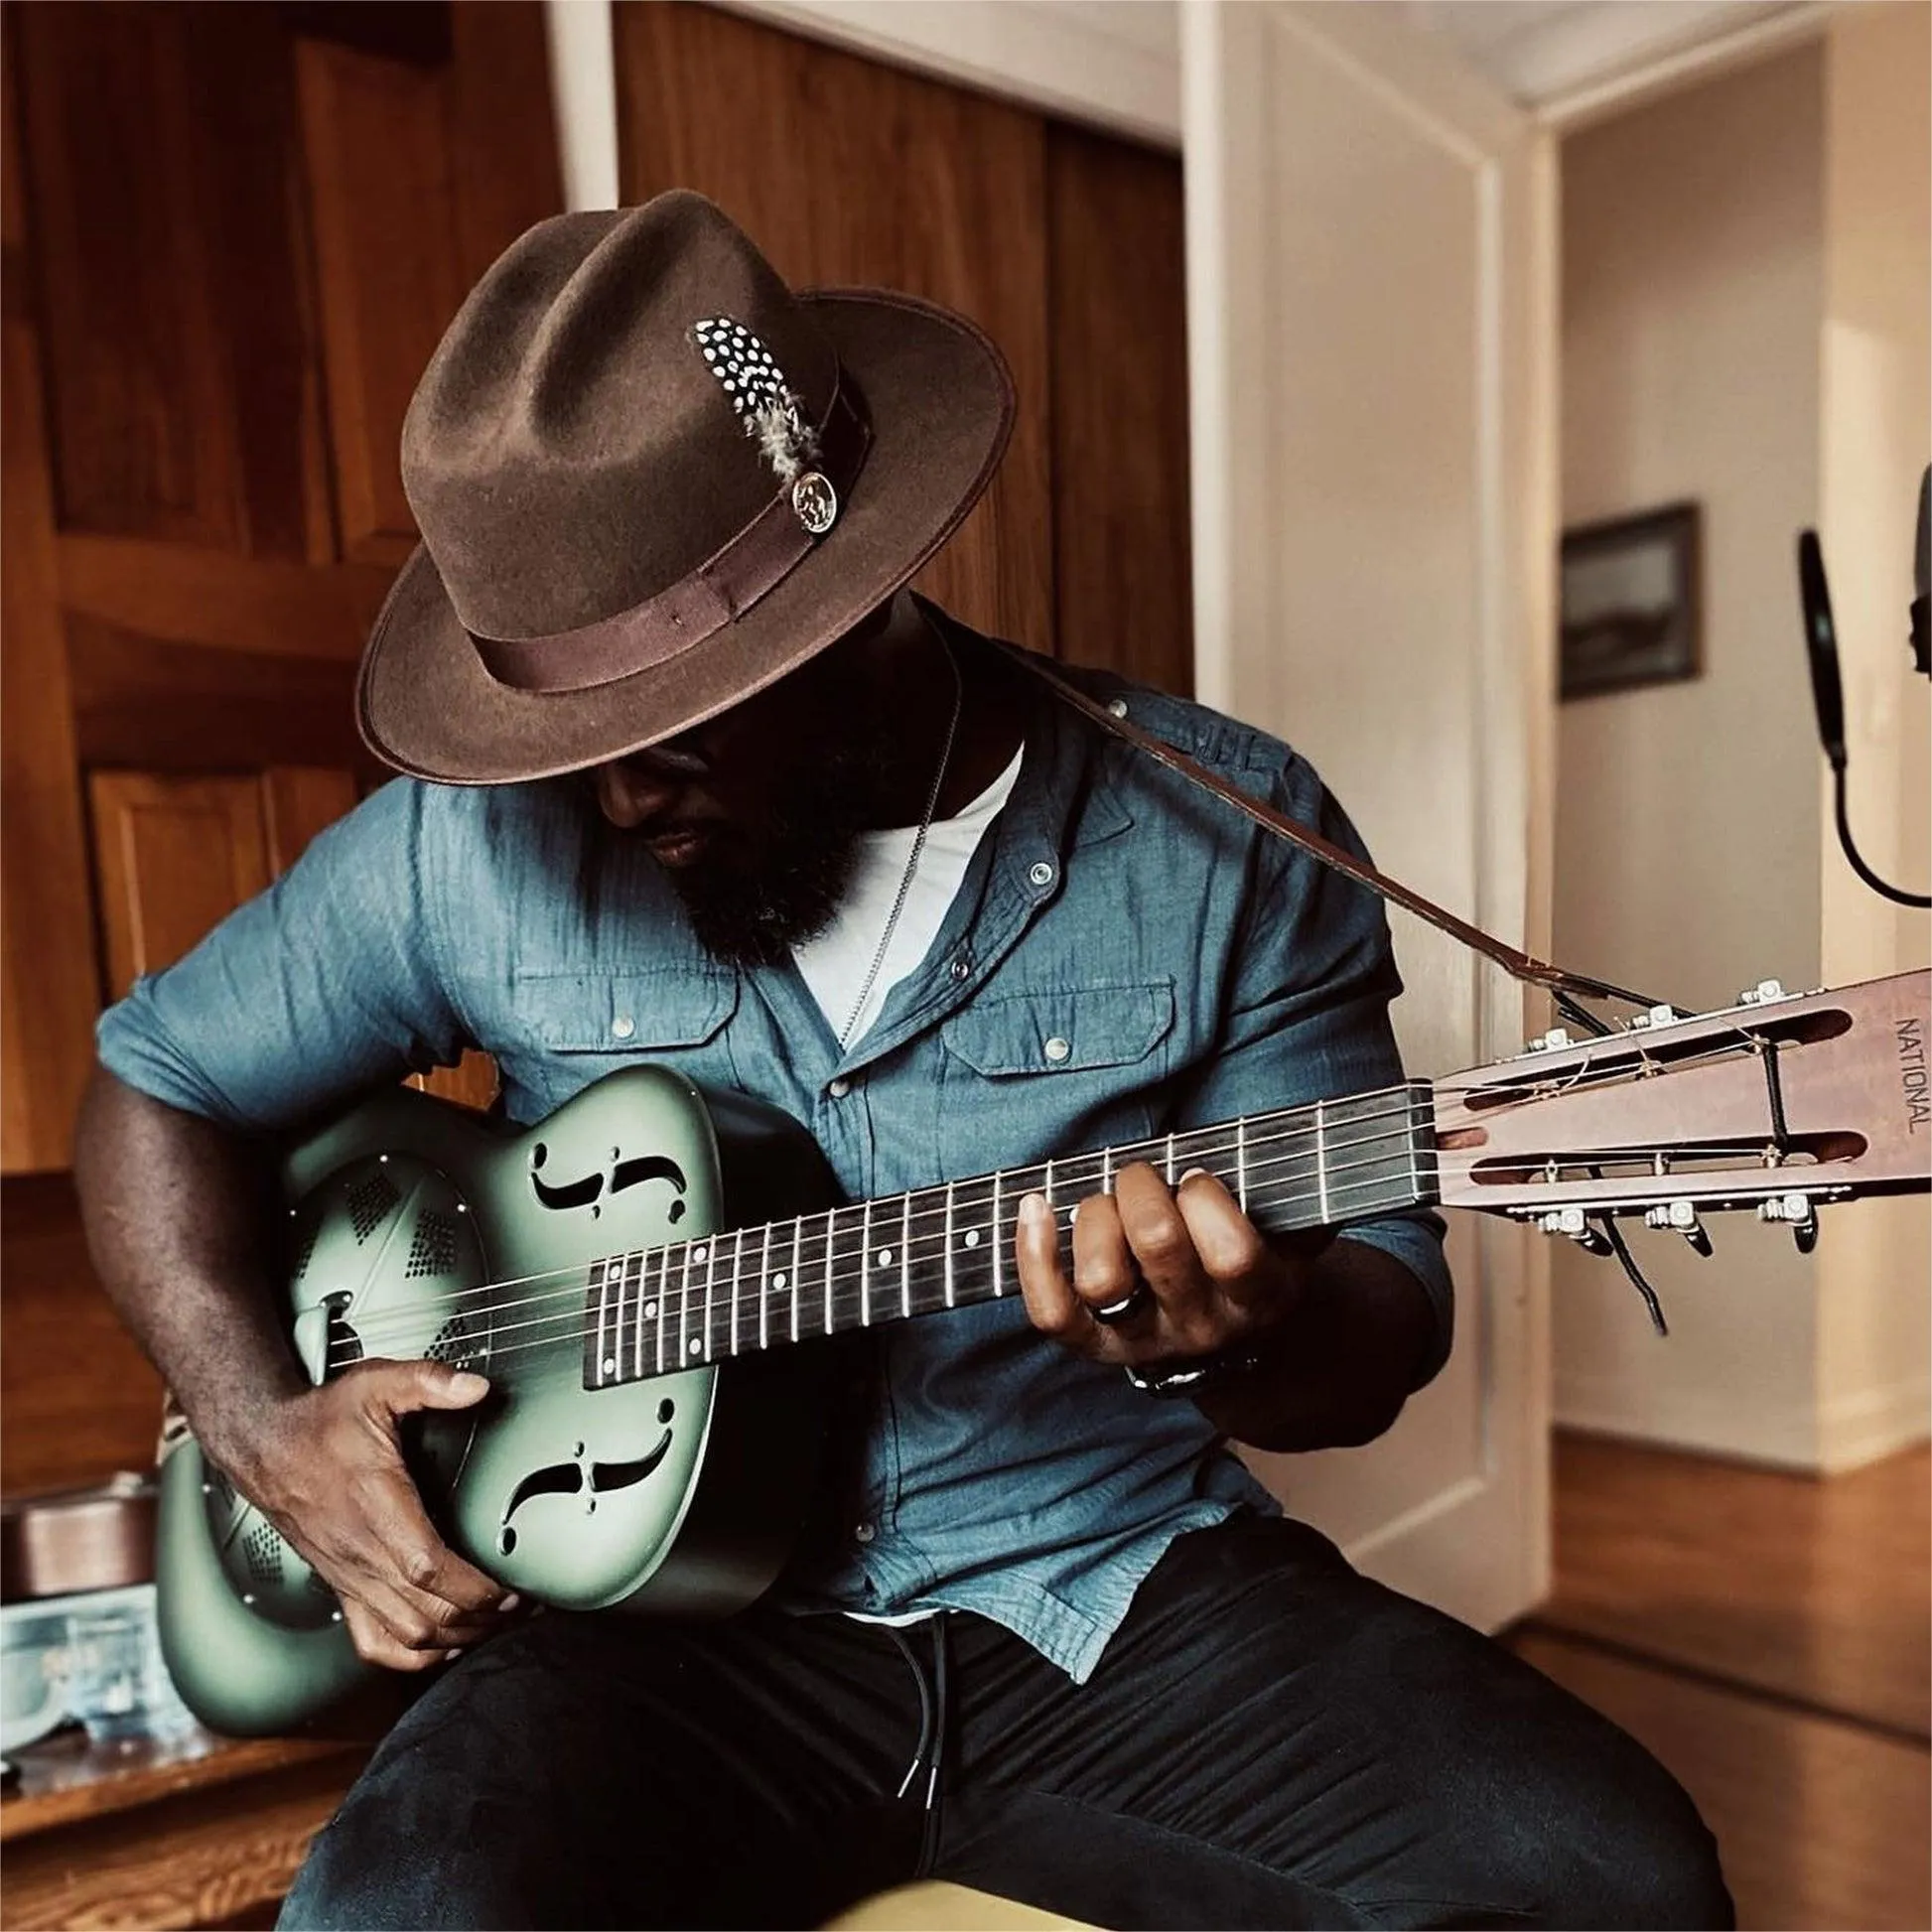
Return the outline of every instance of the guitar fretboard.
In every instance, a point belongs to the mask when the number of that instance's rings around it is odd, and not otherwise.
[[[1061,1221],[1085,1195],[1110,1191],[1122,1167],[1146,1162],[1172,1184],[1198,1168],[1216,1175],[1255,1223],[1271,1233],[1346,1223],[1438,1199],[1430,1085],[1415,1081],[1392,1089],[1248,1117],[1197,1130],[1004,1171],[600,1260],[590,1266],[584,1327],[584,1385],[595,1390],[770,1348],[1019,1295],[1012,1248],[1021,1200],[1042,1193]]]

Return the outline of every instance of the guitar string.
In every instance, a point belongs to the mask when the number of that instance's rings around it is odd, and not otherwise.
[[[1243,1159],[1250,1176],[1261,1168],[1296,1160],[1314,1160],[1384,1143],[1409,1145],[1413,1111],[1407,1106],[1317,1126],[1312,1123],[1272,1135],[1230,1141],[1204,1149],[1185,1148],[1185,1165],[1190,1168],[1230,1152],[1240,1157],[1304,1137],[1313,1137],[1309,1147],[1274,1155],[1261,1162]],[[573,1282],[578,1289],[590,1286],[582,1279],[588,1269],[626,1261],[631,1254],[701,1246],[722,1237],[718,1234],[700,1234],[639,1249],[621,1250],[565,1265],[452,1291],[433,1299],[443,1307],[548,1281]],[[1095,1179],[1105,1171],[1100,1164],[1109,1162],[1114,1172],[1128,1163],[1120,1157],[1131,1149],[1146,1148],[1165,1159],[1166,1139],[1128,1145],[1128,1149],[1093,1150],[1027,1165],[993,1174],[974,1175],[907,1191],[913,1194],[941,1195],[953,1191],[955,1212],[962,1190],[991,1188],[993,1183],[1054,1166],[1056,1182],[1084,1165],[1092,1165]],[[1369,1126],[1380,1120],[1399,1122],[1370,1135],[1345,1141],[1324,1138],[1333,1128]],[[913,1211],[909,1218],[914,1226],[943,1220],[948,1210],[944,1199]],[[800,1216],[751,1224],[748,1229],[790,1227],[793,1218],[808,1224],[822,1219],[828,1210],[817,1209]],[[1182,1167],[1183,1146],[1208,1128],[1173,1135],[1175,1168]],[[842,1215],[857,1215],[868,1204],[864,1202],[840,1203],[828,1211]],[[870,1205],[899,1207],[907,1193],[877,1196]],[[1002,1197],[1016,1199],[1040,1187],[1002,1190]],[[1329,1173],[1343,1173],[1359,1163],[1329,1166]],[[897,1226],[904,1218],[902,1213],[889,1211],[888,1219]],[[854,1230],[842,1226],[836,1231],[843,1237]],[[721,1236],[728,1239],[737,1230],[725,1229]]]
[[[674,1294],[683,1301],[678,1326],[680,1344],[699,1342],[697,1353],[684,1352],[673,1362],[659,1363],[655,1349],[649,1371],[624,1377],[626,1383],[649,1380],[685,1369],[713,1366],[773,1344],[769,1340],[747,1351],[736,1346],[739,1327],[761,1311],[768,1336],[772,1310],[763,1305],[763,1288],[751,1297],[725,1298],[736,1305],[728,1338],[714,1350],[710,1323],[702,1307],[698,1311],[698,1333],[687,1335],[685,1317],[691,1313],[691,1298],[705,1293],[702,1286],[687,1281],[674,1290],[662,1286],[653,1294],[641,1277],[623,1286],[635,1288],[637,1308],[655,1300],[665,1310],[646,1330],[641,1313],[628,1338],[621,1333],[621,1308],[611,1311],[612,1343],[619,1360],[643,1354],[641,1344],[646,1334],[668,1335],[671,1325],[669,1302]],[[540,1366],[581,1374],[587,1331],[586,1311],[576,1306],[528,1320],[491,1328],[487,1341],[487,1373],[495,1380],[515,1381],[520,1365],[508,1363],[508,1358],[537,1349],[556,1350]],[[1351,1203],[1346,1212],[1360,1217],[1411,1203],[1415,1196],[1405,1185],[1397,1187],[1388,1200]],[[906,1318],[896,1290],[883,1286],[879,1292],[883,1322]],[[781,1309],[777,1346],[795,1340],[816,1340],[833,1331],[816,1325],[793,1336]],[[855,1310],[865,1306],[848,1295],[834,1301],[834,1328],[844,1316],[849,1330],[866,1324],[849,1320]],[[816,1282],[802,1281],[803,1306],[809,1306],[816,1319],[823,1307],[824,1297]],[[1306,1189],[1298,1195],[1291,1187],[1273,1206],[1318,1197]],[[939,1303],[912,1311],[913,1316],[944,1312],[951,1305]],[[1387,1184],[1372,1179],[1344,1183],[1341,1192]],[[1003,1298],[979,1293],[969,1302],[955,1306],[983,1306]],[[524,1333],[526,1339],[497,1346],[498,1335]],[[833,1279],[849,1286],[853,1270]],[[749,1316],[742,1304],[747,1298],[755,1304]],[[792,1300],[790,1288],[771,1292]],[[1754,1151],[1756,1143],[1745,1144],[1739,1151]],[[556,1347],[567,1342],[567,1351]]]
[[[581,1307],[559,1310],[522,1321],[491,1325],[486,1335],[478,1338],[485,1343],[484,1352],[489,1363],[489,1370],[479,1370],[494,1379],[496,1365],[505,1359],[539,1348],[549,1349],[560,1343],[569,1343],[568,1366],[581,1370],[587,1321]],[[727,1346],[714,1355],[700,1310],[699,1335],[685,1335],[680,1326],[680,1340],[687,1345],[693,1338],[706,1341],[702,1351],[666,1364],[660,1372],[653,1367],[652,1374],[674,1372],[680,1368],[709,1365],[747,1351]],[[863,1305],[858,1298],[846,1297],[842,1309],[835,1297],[833,1331],[815,1324],[809,1334],[801,1329],[798,1340],[818,1339],[845,1326],[836,1319],[841,1313],[849,1317]],[[878,1301],[881,1322],[904,1318],[897,1289],[881,1292]],[[1387,1202],[1364,1202],[1349,1207],[1348,1212],[1371,1214],[1414,1197],[1404,1189],[1392,1194]],[[809,1308],[815,1316],[822,1316],[825,1297],[816,1284],[808,1284],[800,1305]],[[1018,1285],[1007,1295],[999,1296],[982,1293],[961,1306],[980,1306],[1004,1300],[1020,1301]],[[945,1304],[915,1311],[915,1314],[945,1312]],[[1361,1181],[1348,1184],[1349,1190],[1388,1183]],[[690,1296],[703,1292],[688,1284],[683,1291],[688,1309]],[[661,1314],[651,1326],[668,1331],[670,1324]],[[499,1344],[498,1336],[522,1334],[522,1339]],[[791,1339],[788,1320],[779,1342],[788,1343]],[[345,1367],[356,1357],[331,1362],[332,1367]],[[661,1303],[676,1297],[677,1290],[670,1296],[649,1297]],[[874,1325],[852,1320],[849,1328]],[[790,1290],[779,1291],[789,1300]],[[530,1329],[547,1331],[532,1334]],[[634,1346],[627,1352],[635,1354]],[[1311,1194],[1302,1198],[1315,1198]]]
[[[1508,1092],[1492,1083],[1472,1080],[1465,1087],[1451,1081],[1405,1083],[1401,1086],[1340,1096],[1320,1104],[1324,1107],[1358,1107],[1367,1102],[1395,1097],[1399,1104],[1370,1115],[1359,1114],[1328,1124],[1355,1126],[1408,1113],[1420,1103],[1419,1088],[1426,1087],[1436,1094]],[[1171,1139],[1176,1148],[1205,1134],[1217,1132],[1232,1124],[1238,1128],[1265,1120],[1285,1120],[1290,1113],[1306,1114],[1307,1106],[1247,1118],[1243,1122],[1223,1123],[1110,1149],[1088,1151],[1054,1159],[1053,1165],[1071,1168],[1080,1162],[1098,1162],[1111,1156],[1115,1166],[1130,1164],[1145,1149],[1150,1157],[1164,1150]],[[1505,1097],[1488,1111],[1490,1118],[1503,1118],[1548,1096],[1553,1088],[1558,1092],[1575,1092],[1596,1084],[1634,1078],[1628,1063],[1593,1069],[1587,1058],[1568,1077],[1538,1083],[1538,1090],[1526,1090],[1518,1097]],[[447,1306],[463,1300],[498,1294],[504,1289],[575,1277],[578,1273],[605,1262],[625,1260],[630,1250],[455,1291],[437,1299]],[[1013,1170],[961,1177],[952,1183],[937,1183],[911,1192],[940,1193],[950,1184],[954,1189],[974,1188],[1047,1164],[1031,1163]],[[1248,1148],[1263,1147],[1300,1135],[1320,1135],[1324,1125],[1307,1121],[1285,1127],[1281,1132],[1245,1140]],[[1188,1149],[1189,1163],[1243,1149],[1239,1134],[1233,1143],[1223,1142],[1203,1150]],[[1672,1156],[1682,1150],[1663,1146],[1622,1150],[1632,1157]],[[1734,1045],[1715,1043],[1706,1046],[1689,1064],[1735,1049]],[[1734,1038],[1749,1047],[1759,1036],[1743,1028],[1733,1028]],[[1645,1065],[1663,1072],[1644,1044],[1636,1048]],[[913,1216],[944,1215],[943,1203]],[[1754,1152],[1758,1143],[1739,1143],[1737,1152]],[[709,1235],[688,1237],[687,1246],[715,1238]],[[844,1203],[837,1211],[851,1212],[865,1203]],[[883,1201],[903,1197],[888,1195],[877,1198]],[[816,1214],[799,1218],[815,1219]]]
[[[599,1266],[623,1267],[633,1255],[661,1253],[665,1248],[691,1250],[721,1238],[730,1239],[739,1231],[726,1228],[721,1234],[693,1235],[682,1243],[664,1243],[586,1259],[571,1264],[425,1298],[406,1317],[412,1325],[417,1312],[432,1306],[459,1311],[462,1304],[500,1294],[503,1290],[554,1281],[563,1284],[558,1294],[588,1294],[599,1285],[586,1280],[590,1270]],[[1215,1144],[1203,1149],[1187,1147],[1185,1153],[1189,1166],[1234,1151],[1239,1159],[1245,1150],[1262,1149],[1306,1136],[1322,1137],[1328,1126],[1363,1126],[1379,1119],[1412,1118],[1416,1099],[1414,1089],[1407,1087],[1346,1097],[1333,1103],[1337,1106],[1356,1105],[1392,1094],[1401,1098],[1400,1106],[1320,1125],[1310,1121],[1288,1126],[1279,1133]],[[1063,1166],[1073,1185],[1104,1177],[1103,1162],[1125,1165],[1140,1148],[1159,1157],[1168,1146],[1165,1138],[1121,1147],[1055,1158],[1053,1166]],[[898,1226],[908,1220],[923,1239],[932,1220],[942,1220],[949,1210],[947,1201],[939,1198],[932,1206],[919,1208],[908,1217],[900,1215]],[[1683,1149],[1659,1145],[1618,1150],[1624,1159],[1654,1159],[1683,1154]],[[1759,1151],[1759,1142],[1707,1144],[1698,1151],[1708,1158],[1729,1153],[1750,1154]],[[1325,1138],[1318,1150],[1311,1147],[1273,1158],[1277,1160],[1323,1159],[1332,1150]],[[950,1184],[956,1200],[958,1190],[981,1187],[1005,1175],[970,1175]],[[1397,1138],[1397,1130],[1391,1129],[1369,1139],[1333,1143],[1332,1151],[1339,1153],[1383,1139]],[[1172,1137],[1175,1152],[1175,1165],[1179,1166],[1182,1144],[1219,1129],[1206,1127]],[[748,1234],[791,1225],[789,1216],[784,1221],[751,1225],[744,1231]],[[946,1182],[910,1192],[941,1196],[948,1191]],[[866,1203],[847,1203],[833,1211],[849,1215]],[[1048,1164],[1036,1163],[1010,1172],[1023,1175]],[[872,1205],[881,1206],[905,1196],[880,1196]],[[834,1231],[837,1237],[848,1237],[854,1230],[842,1226]],[[808,1223],[817,1220],[820,1211],[797,1218]],[[1078,1172],[1083,1164],[1097,1171],[1086,1175]],[[503,1305],[503,1312],[521,1306],[520,1302]],[[1249,1173],[1262,1167],[1269,1163],[1252,1163]],[[1511,1110],[1505,1106],[1492,1110],[1498,1115]],[[834,1280],[852,1279],[850,1270]],[[1338,1165],[1330,1171],[1338,1174],[1346,1170]]]
[[[653,1257],[671,1257],[660,1279],[672,1268],[681,1269],[680,1285],[693,1287],[692,1270],[717,1267],[716,1261],[697,1259],[691,1251],[731,1244],[740,1230],[728,1229],[713,1235],[695,1236],[686,1242],[630,1250],[621,1255],[581,1262],[548,1273],[568,1280],[557,1289],[475,1311],[493,1319],[540,1304],[567,1301],[580,1312],[588,1296],[607,1286],[617,1288],[625,1283],[624,1267],[635,1257],[648,1267]],[[1325,1189],[1319,1184],[1295,1192],[1291,1175],[1278,1175],[1254,1182],[1256,1172],[1308,1159],[1305,1154],[1291,1153],[1248,1164],[1250,1205],[1261,1212],[1305,1202],[1319,1202]],[[820,1247],[812,1263],[799,1271],[801,1288],[808,1282],[811,1294],[822,1304],[826,1293],[864,1284],[883,1267],[897,1273],[897,1263],[849,1262],[833,1251],[828,1270],[826,1248]],[[417,1327],[427,1318],[462,1318],[465,1311],[452,1317],[446,1312],[457,1300],[471,1300],[483,1291],[472,1289],[441,1297],[426,1297],[410,1309],[391,1311],[356,1330],[362,1336]],[[1345,1178],[1366,1169],[1384,1169],[1392,1153],[1325,1167],[1326,1193],[1331,1197],[1375,1182],[1376,1175],[1359,1181]],[[930,1241],[937,1231],[930,1223],[944,1218],[942,1212],[908,1217],[916,1228],[922,1217],[928,1225],[907,1243],[898,1237],[907,1217],[889,1213],[881,1222],[880,1235],[891,1234],[892,1239],[868,1243],[868,1248],[890,1246],[894,1253]],[[823,1228],[813,1233],[809,1224],[824,1221],[824,1210],[799,1218],[801,1238],[817,1243],[826,1240]],[[765,1230],[792,1229],[792,1218],[745,1227],[744,1234],[760,1242]],[[1413,1178],[1382,1174],[1382,1181],[1400,1181],[1404,1203],[1416,1204]],[[1407,1137],[1390,1134],[1349,1144],[1360,1148],[1375,1145],[1377,1140],[1407,1150]],[[1016,1207],[1021,1193],[1003,1197],[1001,1220],[1017,1226],[1008,1206]],[[588,1280],[590,1270],[619,1263],[601,1284]],[[1270,1188],[1290,1190],[1269,1201],[1259,1197]],[[977,1256],[991,1251],[983,1248],[967,1249],[962,1245],[958,1252]],[[858,1228],[848,1227],[835,1231],[844,1235],[857,1234]],[[893,1292],[882,1287],[875,1292],[883,1295]],[[788,1263],[780,1272],[793,1273]],[[783,1245],[791,1246],[789,1232]]]
[[[596,1285],[581,1278],[599,1263],[578,1264],[572,1285],[549,1294],[522,1298],[487,1311],[490,1321],[488,1340],[548,1321],[562,1322],[557,1338],[573,1333],[579,1344],[586,1340],[594,1322],[620,1328],[632,1300],[639,1311],[648,1303],[666,1304],[674,1297],[682,1298],[687,1315],[691,1297],[716,1296],[713,1307],[733,1309],[732,1331],[762,1310],[768,1327],[767,1296],[793,1297],[795,1281],[797,1298],[818,1316],[830,1297],[835,1323],[875,1299],[886,1311],[907,1287],[901,1268],[910,1268],[909,1244],[896,1238],[890,1245],[893,1253],[908,1256],[901,1262],[846,1264],[833,1257],[829,1276],[817,1267],[819,1256],[797,1270],[787,1264],[767,1271],[759,1224],[742,1230],[750,1240],[734,1248],[728,1265],[717,1250],[735,1241],[736,1229],[693,1243],[713,1249],[706,1260],[686,1261],[677,1284],[671,1284],[669,1263],[659,1269],[656,1286],[650,1283],[650,1256],[667,1254],[664,1248],[631,1251],[642,1265],[634,1275],[626,1269]],[[1296,1189],[1285,1177],[1250,1187],[1250,1206],[1263,1213],[1327,1197],[1327,1204],[1364,1188],[1394,1186],[1388,1201],[1344,1201],[1344,1212],[1358,1218],[1394,1207],[1415,1204],[1415,1194],[1408,1178],[1385,1175],[1350,1180],[1344,1176],[1365,1167],[1380,1168],[1382,1160],[1372,1160],[1329,1170],[1327,1187]],[[356,1327],[357,1340],[363,1343],[421,1328],[440,1311],[432,1301],[413,1310],[393,1311]],[[504,1323],[501,1317],[557,1301],[570,1304],[529,1321]],[[757,1249],[759,1257],[750,1286],[742,1278],[746,1246]],[[1712,1148],[1713,1153],[1753,1153],[1757,1142]],[[345,1366],[346,1344],[335,1344],[331,1351],[331,1367]],[[661,1315],[634,1318],[633,1337],[646,1319],[668,1327],[668,1310]],[[607,1291],[595,1311],[585,1306],[587,1298],[600,1290]],[[924,1271],[944,1257],[926,1253],[916,1263]],[[706,1280],[693,1280],[692,1268],[707,1269]],[[733,1280],[720,1281],[719,1271],[728,1267]],[[776,1276],[786,1279],[783,1288],[770,1285]],[[1644,1150],[1629,1150],[1633,1158],[1641,1158]],[[854,1282],[861,1284],[857,1296],[851,1293]],[[776,1259],[786,1261],[782,1248]]]

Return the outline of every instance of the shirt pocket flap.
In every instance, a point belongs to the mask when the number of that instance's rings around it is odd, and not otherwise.
[[[560,1052],[616,1052],[696,1046],[714,1037],[731,1018],[739,1000],[739,982],[735,973],[678,969],[628,974],[589,973],[519,974],[516,987],[519,1016],[541,1047]]]
[[[1175,1011],[1173,985],[1165,982],[1035,991],[981,999],[941,1028],[944,1048],[978,1072],[990,1076],[1087,1071],[1135,1064],[1148,1058],[1173,1029]]]

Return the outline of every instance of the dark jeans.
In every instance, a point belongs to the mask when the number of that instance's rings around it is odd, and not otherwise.
[[[1085,1688],[993,1622],[961,1612],[898,1633],[837,1617],[794,1618],[759,1608],[714,1626],[548,1614],[504,1634],[454,1665],[394,1728],[312,1852],[283,1912],[283,1927],[809,1927],[866,1891],[929,1873],[1110,1927],[1565,1926],[1730,1927],[1733,1918],[1711,1837],[1682,1788],[1632,1739],[1485,1637],[1353,1572],[1326,1539],[1297,1522],[1240,1520],[1179,1539],[1155,1570]],[[919,1743],[942,1739],[938,1779]]]

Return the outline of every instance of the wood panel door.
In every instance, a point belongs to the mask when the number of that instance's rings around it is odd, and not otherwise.
[[[415,540],[396,464],[402,416],[421,367],[470,284],[525,226],[562,207],[538,0],[437,0],[383,7],[51,1],[7,9],[5,609],[5,1052],[0,1167],[10,1173],[63,1167],[100,996],[95,960],[107,957],[115,983],[195,936],[225,897],[211,855],[187,836],[189,786],[207,813],[223,797],[259,829],[268,870],[376,773],[352,728],[353,664],[390,580]],[[96,874],[107,899],[91,901],[81,825],[88,772],[146,772],[146,793],[110,778],[95,799],[119,827]],[[260,787],[282,765],[344,773],[340,789]]]
[[[1548,927],[1547,762],[1555,716],[1548,673],[1554,613],[1554,238],[1549,147],[1514,106],[1432,39],[1369,8],[1206,0],[1181,10],[1195,458],[1197,668],[1203,697],[1284,736],[1312,760],[1349,808],[1384,868],[1494,932],[1541,952]],[[1524,1611],[1548,1584],[1547,1258],[1524,1229],[1472,1217],[1451,1230],[1459,1332],[1449,1366],[1370,1449],[1256,1459],[1291,1508],[1325,1527],[1362,1567],[1488,1628]],[[1397,916],[1396,946],[1409,990],[1394,1012],[1409,1066],[1438,1076],[1520,1047],[1526,1017],[1522,989],[1437,933]]]
[[[964,621],[1040,649],[1052,648],[1053,622],[1044,124],[1039,115],[705,6],[626,0],[614,9],[621,189],[626,203],[678,186],[706,193],[750,232],[794,287],[878,284],[924,296],[967,314],[997,342],[1014,369],[1021,409],[1002,472],[964,526],[915,582]]]

